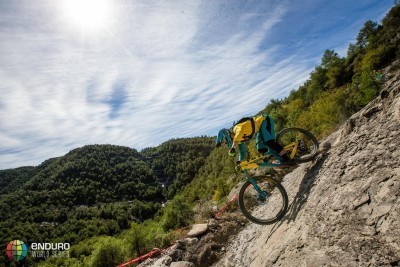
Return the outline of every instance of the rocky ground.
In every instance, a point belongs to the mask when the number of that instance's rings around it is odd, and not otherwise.
[[[388,80],[380,96],[359,112],[354,115],[334,133],[321,143],[321,150],[315,161],[303,164],[284,177],[283,182],[289,197],[289,210],[283,219],[276,224],[263,226],[247,222],[239,212],[232,213],[219,220],[211,220],[202,227],[203,232],[181,240],[160,258],[149,260],[140,266],[222,266],[226,267],[239,266],[400,266],[400,98],[400,71],[398,65],[396,70],[386,70]]]
[[[209,219],[207,223],[201,224],[195,224],[187,234],[185,238],[177,241],[175,245],[168,249],[162,252],[161,258],[153,259],[149,259],[137,267],[151,266],[164,267],[168,266],[179,267],[209,266],[223,256],[226,249],[226,245],[233,241],[233,239],[238,232],[246,225],[247,221],[241,214],[238,210],[226,214],[220,219]]]
[[[289,195],[289,210],[283,220],[273,225],[261,226],[249,223],[229,245],[225,254],[214,266],[400,266],[400,109],[400,74],[398,69],[393,76],[388,75],[386,86],[379,97],[358,113],[353,115],[340,129],[326,139],[321,145],[323,149],[315,161],[301,165],[295,170],[284,177],[283,183]]]

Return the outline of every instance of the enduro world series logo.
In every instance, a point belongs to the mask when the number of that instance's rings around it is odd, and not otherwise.
[[[29,250],[27,245],[23,241],[17,240],[13,240],[7,244],[6,253],[9,261],[22,261],[25,259],[29,251],[32,258],[39,258],[44,259],[50,257],[68,258],[69,254],[70,244],[68,243],[31,243]]]
[[[18,261],[22,260],[26,257],[27,253],[28,250],[26,245],[22,241],[18,240],[14,240],[10,242],[9,242],[6,249],[7,256],[10,261]]]

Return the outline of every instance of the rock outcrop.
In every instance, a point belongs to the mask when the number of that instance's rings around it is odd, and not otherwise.
[[[137,266],[140,267],[156,267],[179,266],[175,264],[194,264],[190,266],[203,266],[208,267],[224,255],[225,247],[239,231],[243,228],[247,221],[237,209],[235,212],[225,214],[223,218],[218,220],[214,219],[209,219],[207,224],[197,224],[193,226],[191,230],[187,235],[187,237],[177,241],[175,245],[166,250],[162,251],[161,257],[157,259],[151,258]],[[189,237],[189,233],[193,236],[197,237]]]
[[[289,209],[284,219],[275,224],[263,226],[249,223],[227,247],[225,255],[213,266],[341,266],[400,266],[400,260],[400,69],[387,71],[388,80],[380,96],[359,112],[355,114],[340,128],[321,143],[322,151],[313,162],[303,164],[283,178],[283,184],[289,195]]]

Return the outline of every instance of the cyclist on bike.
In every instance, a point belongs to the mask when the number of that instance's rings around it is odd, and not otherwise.
[[[228,155],[233,158],[236,156],[236,150],[239,149],[239,163],[245,159],[247,154],[245,143],[250,140],[256,135],[256,145],[258,152],[263,153],[268,152],[270,148],[276,158],[282,162],[280,166],[284,167],[297,165],[294,161],[290,159],[286,150],[278,143],[275,140],[274,121],[269,115],[261,115],[259,116],[242,118],[230,129],[221,129],[218,134],[216,141],[217,148],[225,140],[230,148]]]

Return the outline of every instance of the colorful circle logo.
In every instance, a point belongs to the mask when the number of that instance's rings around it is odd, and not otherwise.
[[[6,251],[7,251],[7,255],[10,261],[14,261],[12,260],[18,261],[23,259],[26,257],[27,253],[28,250],[26,245],[22,241],[18,240],[14,240],[8,243]]]

